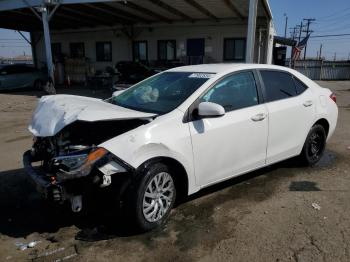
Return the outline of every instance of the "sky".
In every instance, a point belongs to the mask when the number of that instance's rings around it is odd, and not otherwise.
[[[312,18],[317,19],[310,25],[310,29],[314,31],[311,35],[307,49],[307,57],[316,57],[316,56],[321,44],[323,45],[322,50],[322,56],[324,56],[328,59],[334,59],[334,55],[336,52],[336,59],[348,59],[350,54],[350,0],[269,0],[273,15],[274,23],[277,32],[279,36],[284,36],[285,20],[285,13],[288,17],[288,25],[287,36],[290,37],[290,28],[292,28],[301,22],[303,18]],[[335,37],[313,38],[313,36],[335,34],[343,34],[346,33],[349,35],[340,37]]]
[[[284,36],[285,20],[285,13],[288,18],[288,25],[287,36],[290,36],[290,29],[301,22],[303,18],[312,18],[317,19],[310,25],[310,29],[314,31],[312,34],[307,47],[307,57],[315,57],[322,43],[322,55],[329,59],[333,59],[336,52],[336,59],[348,59],[350,56],[350,0],[269,0],[273,15],[275,28],[279,36]],[[16,31],[0,29],[0,56],[11,57],[26,54],[31,54],[31,48]],[[341,34],[347,32],[348,36],[337,37],[313,38],[312,36],[334,34]]]
[[[12,57],[25,54],[27,55],[31,55],[31,48],[29,44],[23,39],[19,33],[13,30],[10,30],[0,29],[0,57]],[[29,34],[25,33],[28,38],[29,38]]]

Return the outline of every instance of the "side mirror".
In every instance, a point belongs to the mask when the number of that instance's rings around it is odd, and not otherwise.
[[[215,103],[209,102],[203,102],[199,104],[198,109],[198,115],[201,117],[219,117],[225,115],[225,109],[220,105]]]

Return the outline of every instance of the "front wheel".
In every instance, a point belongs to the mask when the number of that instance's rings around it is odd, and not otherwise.
[[[146,169],[136,183],[130,196],[130,201],[128,201],[128,208],[131,212],[131,214],[135,221],[138,228],[144,231],[149,231],[165,223],[175,202],[176,196],[176,192],[175,183],[168,167],[161,163],[155,163]]]
[[[313,126],[309,132],[303,147],[300,157],[302,161],[305,165],[307,165],[311,166],[315,164],[320,160],[323,155],[325,149],[326,143],[326,138],[327,138],[325,130],[321,125],[317,124]]]

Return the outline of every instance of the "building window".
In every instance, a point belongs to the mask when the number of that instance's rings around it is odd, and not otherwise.
[[[227,61],[244,61],[245,59],[245,53],[246,41],[245,39],[229,38],[225,38],[224,41],[224,60]]]
[[[136,61],[147,61],[148,59],[148,48],[147,41],[137,41],[133,42],[133,60]]]
[[[73,58],[80,58],[85,57],[85,47],[83,42],[78,42],[80,43],[70,43],[70,56]]]
[[[158,43],[158,60],[175,60],[176,58],[176,41],[174,40],[159,40]]]
[[[111,42],[96,42],[96,61],[112,61],[112,46]]]

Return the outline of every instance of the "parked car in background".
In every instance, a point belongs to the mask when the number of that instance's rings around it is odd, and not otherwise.
[[[24,165],[29,175],[46,197],[57,202],[71,201],[73,211],[81,211],[84,195],[93,195],[95,190],[109,187],[135,223],[141,230],[150,230],[165,222],[176,199],[192,194],[201,189],[231,178],[275,163],[296,156],[307,165],[313,165],[321,159],[327,142],[335,130],[338,114],[335,95],[328,89],[324,88],[296,71],[283,67],[258,64],[209,64],[174,68],[155,75],[125,90],[116,92],[110,99],[104,100],[77,96],[61,95],[42,97],[34,114],[29,129],[34,136],[33,148],[24,154]],[[42,166],[37,170],[32,166],[32,162],[41,162]]]
[[[119,84],[128,84],[130,85],[135,84],[159,72],[143,64],[138,62],[128,61],[121,61],[116,64],[116,68],[119,74],[119,78],[117,82]]]
[[[0,90],[8,90],[24,88],[34,88],[38,90],[41,90],[43,86],[47,79],[47,74],[43,72],[38,70],[31,65],[19,64],[12,64],[10,65],[0,65]]]

